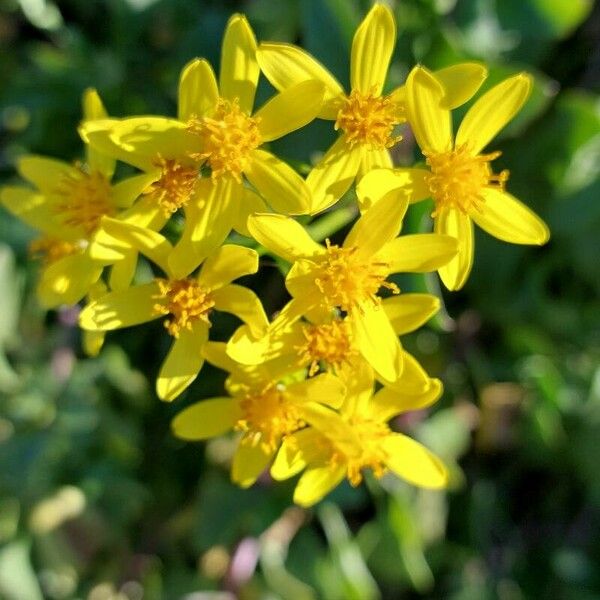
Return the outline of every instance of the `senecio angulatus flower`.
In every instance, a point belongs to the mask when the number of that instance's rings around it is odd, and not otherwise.
[[[350,51],[348,92],[322,64],[298,46],[268,40],[259,44],[244,15],[232,15],[225,28],[218,78],[206,59],[191,57],[179,76],[176,117],[155,115],[109,118],[96,90],[85,91],[83,118],[78,130],[85,144],[85,157],[72,163],[34,155],[20,156],[15,166],[29,186],[10,185],[0,190],[1,204],[38,232],[29,249],[40,264],[38,298],[47,308],[83,303],[79,316],[85,352],[95,357],[109,332],[161,319],[170,347],[158,374],[155,391],[160,399],[172,402],[184,393],[197,399],[172,420],[173,435],[190,442],[231,435],[237,439],[231,465],[231,479],[242,487],[298,477],[293,497],[300,506],[312,506],[344,480],[357,487],[368,472],[376,479],[395,475],[414,485],[433,489],[446,488],[452,474],[439,458],[398,427],[397,416],[408,411],[426,411],[444,394],[441,380],[430,375],[399,338],[424,327],[443,305],[441,294],[427,293],[401,274],[427,273],[428,291],[436,290],[435,270],[449,291],[464,287],[474,262],[473,223],[504,242],[543,245],[550,235],[544,221],[508,192],[509,171],[491,166],[500,153],[486,147],[525,104],[534,80],[520,72],[491,87],[469,106],[454,136],[452,111],[472,101],[487,76],[487,66],[471,61],[431,71],[417,64],[403,85],[386,88],[396,40],[395,16],[387,6],[376,2],[355,31]],[[332,121],[338,138],[303,176],[270,143],[309,124],[316,118]],[[260,254],[271,254],[283,272],[289,297],[267,316],[261,302],[266,291],[256,278]],[[409,129],[423,156],[419,165],[394,166],[392,148],[401,141],[400,128]],[[227,373],[224,395],[202,400],[200,371],[206,361]],[[432,199],[433,232],[428,232],[428,219],[405,219],[413,203]],[[254,109],[260,71],[276,90],[259,109]],[[343,195],[345,222],[309,216],[335,207]],[[233,315],[234,323],[212,326],[219,311]],[[127,178],[114,177],[118,161],[126,164]],[[401,232],[404,220],[412,224],[408,234]]]

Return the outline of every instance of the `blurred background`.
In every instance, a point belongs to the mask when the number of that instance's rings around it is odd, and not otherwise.
[[[417,61],[433,69],[466,59],[484,60],[492,71],[486,86],[524,68],[535,75],[535,90],[527,106],[493,147],[504,152],[494,166],[511,169],[510,189],[546,219],[553,233],[549,245],[539,248],[509,246],[478,232],[474,271],[462,293],[441,293],[434,278],[402,278],[403,291],[429,289],[444,296],[445,310],[427,327],[403,341],[447,388],[441,401],[430,412],[408,414],[395,424],[435,449],[453,468],[453,486],[447,493],[416,490],[392,477],[355,489],[344,485],[311,511],[292,507],[293,482],[273,485],[266,475],[247,492],[232,486],[227,474],[234,441],[224,438],[205,444],[184,444],[170,435],[169,420],[182,407],[198,399],[222,393],[223,374],[210,367],[172,407],[154,396],[153,383],[168,343],[160,323],[111,334],[99,358],[84,357],[74,307],[45,313],[35,300],[36,265],[28,260],[27,246],[34,233],[0,209],[0,598],[8,600],[69,599],[110,600],[350,599],[445,598],[456,600],[547,598],[582,600],[600,598],[600,244],[600,8],[590,0],[404,0],[390,3],[397,17],[399,36],[388,87],[398,85]],[[22,153],[40,153],[73,161],[83,152],[76,133],[82,90],[96,86],[112,115],[174,114],[178,71],[192,57],[205,56],[217,67],[221,37],[231,12],[245,11],[259,39],[299,42],[346,83],[351,36],[371,2],[356,0],[258,0],[217,2],[208,0],[0,0],[0,183],[16,182],[14,163]],[[332,142],[331,124],[320,122],[273,145],[280,155],[301,168]],[[270,259],[257,277],[248,279],[272,312],[283,305],[283,276]],[[408,133],[397,149],[398,165],[421,159]],[[430,205],[413,207],[406,230],[426,229]],[[225,320],[215,323],[215,338],[224,339],[236,324]],[[259,96],[271,94],[263,81]]]

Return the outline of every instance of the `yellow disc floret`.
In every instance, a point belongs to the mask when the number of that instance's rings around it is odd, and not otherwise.
[[[401,136],[394,135],[394,128],[405,120],[400,106],[388,97],[362,93],[354,89],[349,96],[344,99],[337,116],[335,129],[344,131],[348,143],[352,146],[359,144],[364,144],[376,149],[390,148],[401,140]]]
[[[300,416],[297,406],[286,399],[284,386],[272,385],[257,393],[250,393],[239,402],[243,417],[235,425],[236,430],[244,432],[244,442],[255,446],[259,444],[268,452],[272,452],[276,450],[283,436],[292,433],[305,425]]]
[[[376,294],[381,287],[389,288],[394,294],[399,292],[397,285],[384,281],[389,273],[389,264],[370,258],[366,258],[358,252],[358,248],[353,247],[345,248],[332,244],[326,239],[326,252],[320,258],[315,279],[315,283],[323,295],[328,306],[332,308],[338,307],[344,311],[348,312],[363,302],[369,300],[378,305],[379,299]]]
[[[494,188],[503,190],[509,175],[508,171],[504,170],[497,174],[493,173],[489,163],[500,156],[500,152],[478,155],[471,154],[465,144],[443,153],[424,152],[427,163],[432,171],[427,181],[432,197],[436,203],[436,210],[433,214],[434,217],[440,208],[450,208],[457,209],[465,213],[475,210],[480,211],[485,200],[482,193],[485,188]]]
[[[156,167],[161,169],[161,175],[159,179],[151,184],[143,193],[151,198],[162,207],[164,213],[167,217],[174,213],[179,209],[186,205],[194,192],[198,179],[198,168],[187,166],[180,163],[175,160],[163,158],[159,156],[152,162]]]
[[[218,178],[229,175],[241,182],[241,175],[247,168],[250,153],[261,144],[261,137],[258,125],[259,120],[248,115],[241,110],[237,101],[231,102],[220,98],[212,115],[203,117],[192,117],[188,123],[188,130],[197,135],[201,138],[203,149],[201,153],[194,154],[193,158],[206,161],[211,170],[211,177]]]
[[[58,198],[55,208],[64,225],[82,230],[82,234],[89,238],[98,228],[102,217],[106,215],[110,216],[114,214],[115,210],[111,200],[111,185],[105,176],[97,171],[88,172],[82,164],[77,164],[76,169],[64,177],[55,191]]]
[[[193,323],[200,320],[210,324],[209,317],[210,312],[214,306],[214,302],[209,292],[193,279],[187,279],[174,280],[158,279],[159,293],[154,297],[158,301],[154,308],[156,314],[172,316],[163,323],[171,335],[177,338],[182,329],[191,330]]]
[[[31,242],[28,247],[29,253],[33,258],[41,260],[44,265],[48,266],[65,257],[79,253],[83,249],[80,244],[70,242],[55,238],[47,237],[41,237]]]

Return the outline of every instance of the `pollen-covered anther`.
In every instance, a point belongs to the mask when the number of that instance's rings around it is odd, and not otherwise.
[[[106,177],[98,171],[88,171],[83,164],[77,162],[75,171],[70,173],[63,178],[55,191],[59,199],[54,209],[65,225],[75,228],[80,228],[85,236],[89,238],[98,228],[103,215],[112,216],[115,212],[111,199],[111,186]]]
[[[260,445],[267,453],[276,451],[283,437],[300,429],[306,425],[302,419],[296,405],[286,399],[285,390],[275,386],[270,386],[257,393],[250,393],[239,402],[243,417],[236,423],[235,429],[244,433],[243,442],[255,446]]]
[[[322,324],[312,324],[304,326],[302,331],[306,341],[297,347],[300,363],[309,365],[309,377],[318,373],[320,361],[335,370],[348,363],[350,359],[359,353],[353,346],[351,330],[348,322],[344,318]]]
[[[492,188],[504,190],[505,184],[509,177],[509,170],[504,170],[497,174],[493,173],[490,163],[501,155],[500,151],[487,154],[473,155],[466,145],[461,145],[452,150],[441,153],[425,152],[426,162],[431,170],[428,180],[429,189],[436,204],[436,209],[431,216],[436,216],[441,208],[455,208],[466,214],[473,210],[481,211],[485,199],[482,193],[486,188]]]
[[[161,206],[166,217],[168,217],[186,205],[194,192],[198,179],[198,170],[197,168],[184,165],[177,161],[172,159],[168,159],[158,156],[153,162],[154,166],[161,169],[161,175],[159,179],[151,184],[144,190],[143,194],[148,196]]]
[[[83,248],[80,244],[49,237],[41,237],[31,242],[28,247],[29,254],[32,258],[41,260],[44,266],[48,266],[67,256],[73,255],[79,253]]]
[[[240,183],[242,173],[246,170],[251,152],[259,146],[262,142],[258,124],[260,119],[249,116],[242,111],[237,100],[231,102],[220,98],[212,115],[203,117],[193,116],[188,122],[187,129],[201,138],[203,151],[192,155],[193,159],[206,161],[211,170],[211,175],[214,180],[228,175],[233,177]]]
[[[342,130],[346,136],[346,140],[350,145],[363,144],[370,146],[374,149],[390,148],[400,141],[402,137],[394,134],[395,127],[405,121],[402,107],[396,103],[392,101],[390,97],[374,95],[374,93],[364,94],[354,89],[343,101],[337,115],[335,130]]]
[[[389,267],[387,263],[364,257],[356,247],[345,248],[332,244],[326,239],[326,253],[321,257],[318,272],[315,278],[315,283],[325,298],[328,305],[333,308],[338,307],[347,313],[354,308],[360,309],[360,304],[366,301],[371,301],[377,305],[381,302],[376,294],[382,286],[396,293],[400,292],[395,284],[385,281],[389,273]]]
[[[159,288],[159,293],[154,296],[157,301],[154,307],[155,314],[172,316],[164,322],[165,329],[176,339],[183,329],[191,330],[194,322],[201,320],[210,325],[209,316],[211,311],[215,304],[209,292],[193,279],[187,279],[172,280],[160,279],[156,280]]]

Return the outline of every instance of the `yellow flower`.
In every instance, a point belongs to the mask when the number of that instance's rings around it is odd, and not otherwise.
[[[91,261],[89,249],[97,234],[102,217],[107,215],[145,225],[150,221],[148,217],[131,205],[151,180],[145,175],[131,177],[115,185],[110,184],[116,163],[113,159],[87,146],[85,163],[70,164],[58,160],[32,155],[22,157],[18,163],[18,171],[35,189],[18,186],[5,187],[0,194],[0,200],[7,209],[30,226],[42,233],[41,237],[33,241],[30,249],[33,256],[41,260],[42,272],[38,288],[39,301],[47,307],[77,303],[100,277],[105,262]],[[107,114],[96,91],[90,89],[85,92],[83,98],[84,119],[96,119]],[[124,258],[122,253],[116,259]],[[120,267],[116,267],[118,277]]]
[[[276,211],[287,214],[304,214],[309,210],[310,196],[304,180],[292,167],[262,147],[266,144],[303,126],[315,118],[322,104],[323,86],[319,81],[305,81],[273,97],[254,113],[253,108],[259,75],[254,34],[244,16],[234,15],[229,20],[223,40],[219,86],[210,64],[204,59],[193,59],[182,71],[179,85],[178,118],[140,117],[91,123],[82,128],[82,135],[92,145],[144,170],[162,168],[162,175],[148,191],[149,195],[172,212],[182,207],[186,212],[185,229],[174,260],[179,260],[179,253],[195,252],[199,256],[221,244],[233,227],[247,235],[245,224],[248,214],[267,209],[261,197]],[[245,185],[245,180],[258,191],[260,197]],[[209,176],[199,179],[200,168]]]
[[[111,292],[89,303],[80,314],[80,325],[84,330],[101,332],[118,329],[165,317],[164,326],[173,338],[173,343],[159,374],[156,386],[158,396],[164,400],[171,401],[184,391],[195,379],[203,364],[202,350],[207,341],[211,324],[210,317],[213,309],[234,314],[249,326],[254,335],[261,336],[266,329],[267,321],[260,301],[252,291],[231,282],[239,277],[257,272],[258,256],[254,250],[234,245],[224,245],[204,261],[197,276],[190,275],[198,267],[198,263],[189,260],[184,270],[173,271],[169,264],[169,257],[175,250],[163,236],[155,232],[111,219],[105,219],[103,225],[109,234],[129,244],[147,257],[163,270],[167,277],[156,277],[149,283]]]
[[[224,344],[212,343],[205,348],[205,357],[211,362],[232,373],[227,385],[230,396],[203,400],[190,406],[176,416],[172,424],[175,435],[186,440],[205,440],[233,430],[240,432],[241,438],[232,463],[232,480],[244,488],[250,486],[267,466],[277,451],[283,438],[305,426],[305,413],[310,406],[326,405],[336,408],[342,404],[345,391],[343,384],[333,375],[323,374],[305,381],[285,383],[280,380],[281,373],[270,369],[269,365],[250,367],[239,365],[226,356]]]
[[[409,76],[407,83],[407,107],[415,136],[425,156],[429,169],[396,169],[392,171],[375,170],[363,178],[356,190],[365,209],[392,191],[402,194],[412,203],[430,197],[436,202],[433,215],[435,231],[457,237],[459,244],[458,255],[438,271],[447,289],[458,290],[465,284],[472,266],[474,249],[473,222],[498,239],[511,243],[542,245],[549,239],[549,229],[537,215],[504,189],[509,176],[508,171],[493,172],[491,162],[499,156],[500,152],[482,153],[483,149],[520,109],[528,97],[532,85],[530,76],[524,73],[508,78],[488,91],[468,110],[453,140],[450,111],[441,104],[443,90],[436,77],[421,67],[416,67]]]
[[[346,477],[354,487],[361,483],[364,469],[370,469],[378,479],[389,471],[417,486],[436,489],[446,487],[448,480],[448,471],[440,459],[415,440],[391,430],[387,423],[393,417],[406,411],[424,407],[424,403],[418,399],[415,403],[390,393],[384,388],[373,395],[373,381],[365,371],[362,385],[358,385],[353,393],[349,393],[339,413],[322,406],[311,406],[306,409],[306,420],[310,426],[288,436],[284,440],[271,468],[271,476],[277,480],[287,479],[303,471],[294,492],[294,502],[303,506],[313,505],[325,496]],[[429,400],[427,406],[435,401],[436,397]]]
[[[319,118],[335,121],[335,129],[342,133],[339,138],[310,173],[306,182],[312,193],[311,215],[324,210],[336,202],[350,187],[357,174],[362,175],[377,167],[392,167],[389,151],[401,138],[397,133],[397,126],[405,121],[405,88],[401,86],[388,95],[382,94],[396,39],[396,27],[392,13],[386,6],[376,3],[357,29],[353,40],[350,61],[350,92],[346,94],[342,86],[330,72],[307,52],[293,45],[278,43],[261,43],[257,54],[259,65],[269,80],[278,90],[285,90],[304,81],[319,80],[325,87],[324,103]],[[463,63],[437,72],[447,91],[444,100],[450,108],[458,106],[470,98],[486,76],[486,68],[476,63]]]
[[[358,219],[341,246],[327,242],[325,247],[312,240],[302,226],[291,218],[272,214],[252,215],[248,221],[248,227],[254,238],[266,248],[286,260],[294,263],[286,279],[286,285],[293,299],[281,319],[283,323],[293,321],[317,309],[325,311],[339,310],[348,315],[353,342],[360,353],[385,380],[396,381],[402,372],[402,352],[397,336],[378,295],[380,288],[385,288],[394,293],[400,292],[396,285],[387,281],[389,274],[400,272],[420,272],[433,270],[448,262],[456,253],[456,240],[448,236],[434,234],[410,235],[397,238],[408,203],[391,193]]]

